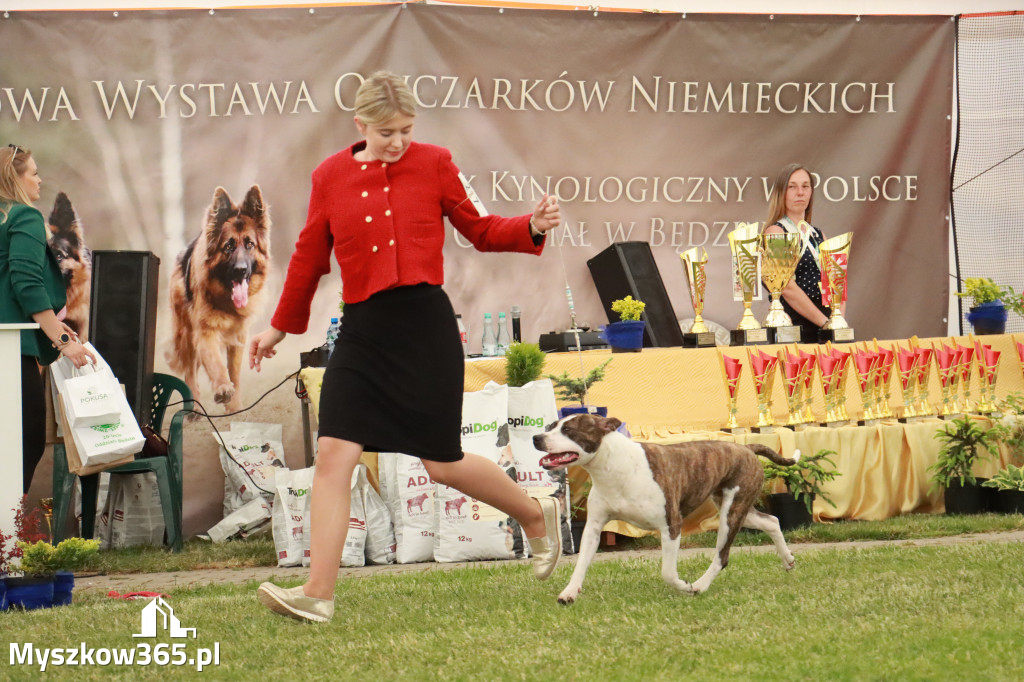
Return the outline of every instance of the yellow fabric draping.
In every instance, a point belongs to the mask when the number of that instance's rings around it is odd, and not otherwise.
[[[635,440],[665,444],[704,439],[718,439],[764,444],[789,457],[798,449],[807,456],[826,448],[837,453],[832,458],[842,475],[822,487],[835,506],[818,497],[813,504],[814,519],[821,521],[840,518],[876,520],[910,512],[944,512],[941,490],[929,493],[931,482],[927,468],[935,463],[941,443],[933,436],[948,423],[933,417],[906,424],[889,419],[873,426],[809,427],[799,431],[778,427],[771,433],[729,433],[718,430],[727,419],[727,402],[717,349],[648,348],[639,353],[613,354],[603,350],[547,354],[543,373],[581,375],[612,357],[604,380],[591,387],[588,404],[606,406],[610,414],[625,422]],[[996,398],[1024,391],[1024,381],[1012,334],[977,337],[1000,353]],[[752,426],[757,420],[756,401],[744,348],[723,348],[719,351],[742,360],[744,367],[739,386],[738,419],[741,426]],[[504,383],[504,358],[475,359],[466,362],[465,391],[480,390],[489,381]],[[687,518],[683,532],[692,533],[717,527],[716,509],[709,501]],[[569,477],[574,505],[585,506],[588,476],[580,467],[570,467]],[[987,478],[1014,459],[1002,447],[995,458],[978,463],[974,474]],[[300,374],[314,408],[318,403],[322,369],[306,368]],[[860,395],[852,368],[846,385],[847,409],[854,420],[862,415]],[[782,381],[775,381],[772,413],[777,423],[784,423],[787,416]],[[617,520],[606,525],[605,530],[632,536],[650,534]],[[919,339],[922,347],[939,347],[952,340],[964,345],[974,345],[970,337]],[[937,408],[942,394],[936,370],[929,376],[929,397]],[[821,390],[816,378],[811,408],[819,419],[825,418]],[[895,410],[902,402],[895,371],[890,386],[890,404]],[[884,348],[910,348],[909,340],[878,342]],[[969,386],[974,400],[979,396],[978,373],[973,371]],[[370,453],[363,457],[376,479],[376,454]],[[762,346],[767,353],[777,353],[779,346]],[[837,344],[840,349],[851,351],[851,344]],[[987,417],[977,417],[986,426],[991,425]],[[816,346],[799,346],[813,352]]]

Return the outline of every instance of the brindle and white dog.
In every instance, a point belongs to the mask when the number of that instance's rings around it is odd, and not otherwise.
[[[558,597],[558,602],[569,605],[578,597],[588,568],[598,547],[601,530],[609,520],[622,520],[643,529],[660,531],[662,544],[662,578],[674,588],[694,595],[705,591],[728,562],[730,547],[740,526],[762,530],[771,537],[786,571],[794,567],[794,559],[786,544],[776,517],[752,508],[763,487],[764,470],[756,455],[761,455],[780,465],[793,465],[799,457],[787,460],[765,446],[719,441],[698,441],[667,445],[634,442],[615,430],[622,424],[618,419],[579,414],[563,418],[547,427],[545,433],[534,436],[534,447],[547,453],[540,462],[545,469],[555,469],[576,463],[588,471],[593,484],[587,500],[587,519],[577,563],[569,583]],[[706,572],[693,585],[678,578],[677,560],[683,520],[710,497],[719,509],[719,525],[715,557]]]

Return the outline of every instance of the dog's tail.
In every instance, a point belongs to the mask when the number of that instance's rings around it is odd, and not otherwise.
[[[776,464],[784,466],[790,466],[794,465],[799,461],[801,454],[799,450],[795,450],[793,459],[782,457],[774,450],[766,446],[758,444],[747,444],[747,447],[752,450],[755,454],[762,456]]]

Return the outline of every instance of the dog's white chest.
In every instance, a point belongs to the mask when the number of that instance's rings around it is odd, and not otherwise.
[[[666,498],[663,490],[656,482],[643,449],[637,444],[623,438],[614,448],[602,447],[598,454],[607,456],[595,456],[586,467],[593,483],[587,506],[598,505],[606,509],[610,518],[625,521],[646,530],[658,530],[666,527]]]

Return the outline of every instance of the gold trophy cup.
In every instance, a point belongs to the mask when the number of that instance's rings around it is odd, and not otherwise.
[[[744,345],[763,344],[768,342],[768,335],[755,318],[751,309],[754,293],[758,285],[759,255],[760,236],[758,223],[741,223],[728,236],[732,255],[733,265],[732,269],[734,289],[734,300],[742,299],[744,310],[742,317],[735,330],[731,331],[731,346]]]
[[[823,343],[827,341],[850,343],[854,341],[854,332],[842,315],[841,306],[848,287],[847,268],[852,239],[852,231],[824,241],[819,247],[823,277],[827,284],[827,291],[823,290],[823,301],[827,292],[831,309],[830,318],[819,334],[819,341]]]
[[[683,347],[710,347],[715,345],[715,334],[708,329],[702,317],[702,313],[704,305],[707,280],[705,269],[708,258],[706,250],[702,248],[703,256],[698,257],[698,248],[694,247],[680,254],[681,259],[690,293],[690,299],[694,309],[695,315],[694,321],[689,330],[683,336]]]
[[[769,330],[770,341],[778,344],[795,343],[800,341],[800,327],[793,325],[792,320],[782,307],[780,300],[782,291],[792,278],[802,255],[802,242],[799,233],[783,233],[779,234],[762,234],[760,238],[760,250],[762,269],[762,278],[769,291],[771,304],[763,326]]]

